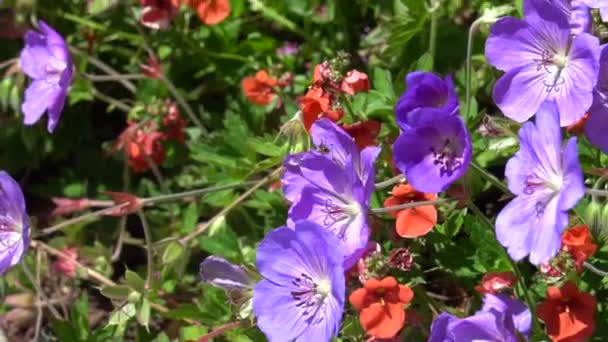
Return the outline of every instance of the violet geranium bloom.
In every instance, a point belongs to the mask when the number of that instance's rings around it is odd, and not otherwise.
[[[484,297],[484,304],[481,310],[474,315],[466,318],[460,319],[444,312],[433,321],[431,329],[431,335],[428,342],[449,342],[472,341],[493,341],[516,342],[521,341],[519,335],[528,340],[531,330],[531,314],[528,308],[518,300],[510,298],[504,295],[498,295],[486,294]]]
[[[426,108],[428,107],[441,109],[446,112],[457,114],[459,106],[458,99],[451,76],[447,76],[443,79],[433,73],[416,71],[408,74],[406,78],[407,89],[399,99],[395,108],[396,118],[398,124],[402,130],[409,129],[411,125],[408,119],[409,113],[418,108]]]
[[[605,44],[602,49],[600,60],[600,69],[599,76],[594,95],[593,105],[589,111],[591,115],[590,116],[585,123],[584,128],[585,135],[592,144],[601,149],[604,153],[608,153],[608,134],[606,134],[608,127],[608,49]]]
[[[381,150],[379,147],[369,146],[359,151],[352,137],[341,128],[329,119],[323,118],[316,121],[311,128],[311,133],[314,149],[309,152],[300,153],[287,156],[283,164],[285,171],[281,179],[284,194],[287,199],[291,201],[295,201],[302,191],[302,188],[311,182],[303,177],[299,166],[302,160],[308,158],[315,156],[322,156],[329,159],[343,170],[350,169],[354,171],[367,192],[371,194],[374,189],[374,184],[375,170],[373,165]]]
[[[54,130],[60,117],[72,78],[73,66],[66,42],[57,32],[43,21],[39,21],[40,32],[28,31],[25,36],[25,46],[20,55],[20,65],[25,74],[32,78],[32,82],[25,92],[25,99],[21,108],[24,114],[24,124],[29,125],[36,123],[47,110],[48,112],[48,120],[47,129],[51,134]]]
[[[257,324],[271,342],[292,341],[328,342],[338,333],[344,307],[345,291],[344,269],[342,265],[343,254],[336,237],[318,224],[308,221],[301,221],[295,224],[295,230],[283,227],[270,231],[259,246],[256,258],[256,265],[263,278],[255,287],[253,297],[253,308],[257,318]]]
[[[19,263],[29,243],[29,220],[26,212],[24,196],[18,183],[6,172],[0,170],[0,275],[4,274],[9,268]]]
[[[517,197],[507,204],[498,215],[496,222],[497,239],[507,250],[512,259],[518,261],[528,255],[531,263],[539,265],[548,261],[558,253],[561,245],[560,237],[568,222],[567,212],[583,197],[585,191],[582,172],[578,159],[576,137],[570,138],[563,149],[558,113],[554,103],[545,101],[536,115],[536,124],[529,122],[523,125],[519,132],[520,142],[520,150],[507,162],[505,174],[508,180],[508,187]]]
[[[365,250],[369,237],[369,230],[367,218],[371,193],[366,191],[352,168],[343,169],[331,160],[323,156],[309,155],[300,162],[300,174],[309,183],[301,188],[301,193],[291,205],[288,215],[288,226],[293,227],[301,220],[310,220],[320,225],[335,235],[342,246],[345,258],[343,267],[348,268],[354,265]]]
[[[464,175],[468,168],[472,155],[471,138],[460,116],[451,114],[440,109],[430,108],[419,108],[409,113],[409,121],[411,128],[403,131],[393,145],[393,159],[398,169],[405,174],[408,181],[415,189],[422,192],[437,193],[443,191],[452,183]]]
[[[199,272],[202,281],[210,284],[216,287],[228,290],[244,291],[253,287],[254,283],[246,272],[242,267],[233,264],[221,257],[217,256],[209,256],[201,262]]]
[[[502,18],[493,25],[485,49],[488,63],[506,72],[496,83],[493,93],[493,97],[497,105],[506,116],[518,122],[524,122],[537,112],[541,104],[546,100],[555,101],[560,115],[560,126],[572,125],[583,116],[592,104],[593,94],[599,70],[599,39],[587,33],[581,33],[572,37],[568,18],[555,5],[544,0],[525,0],[525,20],[509,17]]]

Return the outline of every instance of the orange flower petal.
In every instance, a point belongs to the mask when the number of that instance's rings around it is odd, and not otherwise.
[[[201,2],[200,0],[196,9],[200,20],[207,25],[214,25],[219,23],[223,21],[230,13],[231,9],[230,4],[228,0],[202,0]]]
[[[368,294],[367,290],[365,288],[361,288],[352,292],[349,298],[351,305],[360,311],[369,305],[368,300],[369,302]]]
[[[405,322],[405,312],[402,304],[393,304],[387,303],[385,306],[379,303],[375,303],[361,312],[360,319],[362,325],[368,334],[380,339],[386,339],[394,337],[403,327]]]
[[[406,238],[414,238],[422,236],[429,232],[437,222],[437,212],[434,206],[428,204],[427,206],[423,206],[400,211],[397,217],[396,224],[396,230],[399,236]]]
[[[399,298],[400,302],[405,304],[409,303],[413,299],[414,295],[413,291],[407,286],[403,285],[399,285]]]

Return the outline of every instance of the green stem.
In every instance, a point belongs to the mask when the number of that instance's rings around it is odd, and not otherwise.
[[[346,108],[347,112],[354,118],[360,118],[358,114],[354,111],[352,104],[350,100],[346,95],[342,94],[341,96],[342,102]]]
[[[373,208],[369,210],[375,214],[390,213],[388,212],[398,211],[406,209],[429,205],[434,205],[442,203],[448,200],[440,198],[435,200],[426,201],[422,201],[410,203],[403,204],[395,206],[380,208]]]
[[[504,259],[508,262],[517,278],[517,285],[519,289],[520,296],[524,299],[531,313],[533,324],[535,334],[543,332],[537,317],[536,310],[536,306],[532,298],[525,282],[525,280],[518,266],[510,257],[502,245],[496,239],[495,241],[500,246],[500,250],[503,255]],[[468,208],[482,220],[488,228],[492,231],[492,235],[495,236],[494,225],[489,219],[473,202],[469,201],[468,204]]]
[[[399,175],[384,181],[380,182],[375,184],[375,188],[378,189],[382,189],[402,182],[405,181],[405,176],[403,175]]]
[[[470,114],[470,108],[472,100],[471,96],[472,66],[472,54],[474,35],[482,21],[482,18],[480,17],[473,22],[469,30],[468,34],[467,43],[466,60],[465,81],[466,92],[465,99],[465,114],[467,118]]]
[[[222,185],[199,189],[177,193],[146,198],[142,200],[145,205],[154,205],[162,202],[166,202],[175,200],[179,200],[184,198],[196,196],[203,194],[212,192],[228,190],[242,187],[256,184],[258,181],[247,181],[240,183],[234,184]]]
[[[440,0],[431,0],[431,8],[429,9],[431,12],[430,37],[429,35],[429,54],[431,55],[433,62],[435,61],[436,51],[437,38],[438,22],[438,10],[440,6]]]
[[[499,189],[505,194],[509,194],[510,192],[507,186],[497,178],[495,176],[488,172],[484,169],[478,164],[473,161],[469,164],[473,167],[472,168],[479,172],[479,173],[491,183]]]
[[[150,285],[152,280],[154,265],[153,267],[152,244],[151,233],[150,228],[145,217],[143,210],[138,210],[138,215],[142,224],[143,231],[146,244],[147,266],[147,275],[145,285],[146,288],[150,288]]]

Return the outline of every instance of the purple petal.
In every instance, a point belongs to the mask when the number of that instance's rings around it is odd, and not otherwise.
[[[309,220],[317,223],[322,226],[337,237],[340,243],[334,247],[342,246],[344,256],[348,261],[345,268],[352,266],[357,260],[352,260],[354,255],[359,251],[364,249],[367,244],[369,237],[369,230],[366,219],[366,211],[361,207],[359,214],[352,216],[346,213],[341,213],[329,214],[328,212],[332,210],[338,211],[337,207],[343,204],[341,199],[334,196],[330,193],[313,187],[305,187],[299,197],[290,209],[288,214],[290,226],[296,225],[298,221],[305,220]]]
[[[485,311],[488,312],[493,310],[505,314],[505,318],[513,321],[513,327],[525,336],[529,337],[531,333],[532,320],[531,313],[527,306],[517,299],[501,294],[498,295],[486,294],[483,299],[483,305],[481,311]]]
[[[311,128],[311,134],[314,145],[321,149],[325,150],[322,154],[334,161],[340,166],[348,165],[353,159],[358,157],[359,153],[352,137],[340,127],[330,120],[325,118],[322,118],[314,123]]]
[[[448,330],[448,326],[458,321],[460,319],[452,315],[444,312],[434,319],[431,326],[431,333],[428,342],[455,342],[451,336]]]
[[[536,113],[541,105],[548,96],[545,84],[546,78],[546,73],[538,72],[536,66],[532,65],[511,69],[496,82],[493,92],[493,97],[496,104],[507,117],[521,123],[526,121]]]
[[[49,133],[52,133],[55,129],[57,125],[61,115],[64,106],[67,93],[65,89],[60,88],[58,92],[55,96],[55,100],[48,109],[48,118],[47,129]]]
[[[569,139],[563,151],[563,169],[565,173],[563,183],[560,194],[559,210],[566,211],[572,209],[585,194],[585,189],[582,170],[580,166],[578,158],[577,143],[576,137],[574,137]]]
[[[553,0],[549,1],[545,0],[525,0],[523,8],[526,21],[534,22],[536,25],[541,26],[548,22],[553,23],[561,28],[569,28],[569,14],[571,10],[571,6],[563,0]]]
[[[566,227],[568,222],[567,213],[560,211],[558,208],[559,200],[554,197],[546,204],[541,216],[531,221],[533,229],[531,231],[531,246],[529,259],[532,264],[539,265],[547,262],[559,252],[561,245],[561,234]]]
[[[200,274],[202,281],[217,287],[229,290],[244,290],[252,287],[252,281],[244,270],[239,266],[233,264],[221,257],[217,256],[208,256],[200,265]]]
[[[24,125],[31,125],[37,122],[42,116],[47,109],[57,101],[59,95],[61,95],[61,89],[53,84],[49,84],[43,80],[36,80],[30,84],[25,93],[25,100],[22,105],[21,108],[24,114]]]
[[[410,184],[419,191],[436,193],[445,190],[450,184],[464,175],[469,165],[471,157],[471,146],[470,137],[460,117],[446,114],[441,114],[431,108],[412,112],[412,118],[419,117],[415,119],[416,125],[414,129],[407,130],[402,133],[393,145],[393,158],[397,167],[404,173]],[[443,163],[446,159],[439,158],[438,154],[446,148],[446,140],[449,144],[450,154],[458,157],[454,159],[449,157],[449,165]]]
[[[530,62],[537,58],[543,52],[536,46],[531,44],[536,40],[533,40],[533,31],[528,23],[522,20],[511,17],[506,17],[499,20],[491,27],[489,36],[485,45],[485,53],[488,63],[500,70],[507,71],[529,65]]]
[[[26,45],[20,55],[20,66],[26,75],[34,79],[41,79],[46,75],[45,70],[46,62],[49,58],[49,52],[46,46],[46,38],[38,32],[32,31],[28,31],[25,36]]]
[[[529,196],[519,196],[514,199],[505,206],[498,215],[495,223],[497,239],[507,250],[511,258],[516,261],[520,260],[530,253],[532,241],[530,235],[536,221],[537,212],[536,209],[536,199]]]
[[[482,312],[470,317],[457,321],[450,326],[451,334],[453,337],[454,341],[494,341],[517,342],[516,336],[509,336],[513,334],[504,329],[500,315],[488,312]]]
[[[416,71],[408,74],[406,78],[407,89],[398,101],[395,109],[397,122],[403,130],[407,129],[412,125],[409,116],[412,111],[418,108],[438,108],[445,112],[457,113],[458,103],[458,99],[453,82],[450,76],[446,76],[445,81],[435,74],[428,72],[420,72]]]
[[[360,157],[360,168],[357,173],[358,173],[364,188],[364,193],[370,195],[374,192],[375,188],[375,170],[374,165],[375,161],[381,152],[381,147],[370,147],[372,146],[364,148],[361,152]],[[367,195],[366,198],[370,198]]]
[[[288,341],[295,339],[303,333],[308,326],[305,316],[302,313],[302,309],[296,306],[297,302],[293,299],[290,288],[278,286],[270,281],[266,280],[262,280],[256,286],[254,290],[253,301],[253,309],[256,314],[257,320],[257,325],[264,333],[271,342]]]
[[[608,134],[605,133],[608,132],[608,106],[603,105],[595,107],[591,112],[591,115],[586,122],[584,127],[584,131],[586,136],[592,144],[601,149],[604,153],[608,153]]]

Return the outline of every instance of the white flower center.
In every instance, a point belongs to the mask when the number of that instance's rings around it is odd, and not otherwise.
[[[331,282],[329,279],[325,278],[318,281],[316,289],[317,294],[321,296],[323,298],[327,297],[330,294],[331,290]]]

